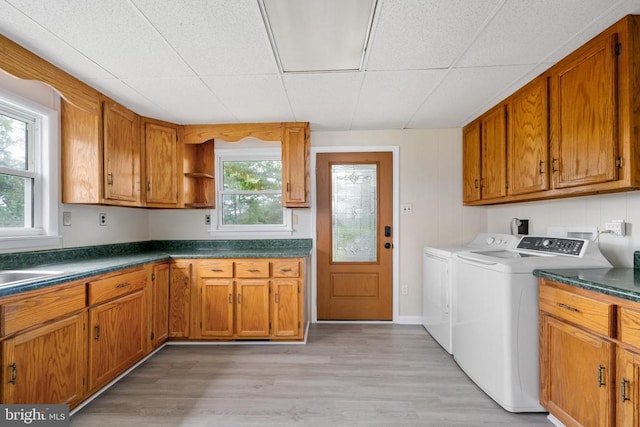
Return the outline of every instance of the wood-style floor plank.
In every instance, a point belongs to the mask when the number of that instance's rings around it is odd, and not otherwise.
[[[551,426],[544,414],[513,414],[504,410],[481,391],[458,367],[452,358],[419,326],[380,324],[313,324],[310,329],[307,345],[167,346],[71,418],[72,427],[167,426],[383,426]]]

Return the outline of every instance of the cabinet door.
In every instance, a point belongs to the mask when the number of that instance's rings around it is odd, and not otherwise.
[[[117,104],[105,102],[104,107],[103,127],[104,137],[104,198],[110,201],[130,202],[125,204],[133,205],[139,204],[140,198],[140,143],[138,129],[138,117],[132,112]]]
[[[201,299],[200,304],[200,332],[202,337],[231,337],[234,333],[234,281],[230,279],[211,279],[205,278],[200,280]]]
[[[309,207],[309,197],[310,185],[309,170],[310,148],[308,126],[305,126],[285,124],[282,130],[283,134],[282,141],[282,187],[283,197],[282,202],[284,207]]]
[[[85,392],[84,382],[86,371],[86,313],[81,313],[16,336],[2,343],[2,364],[3,368],[2,403],[7,404],[67,404],[73,407],[82,400]]]
[[[509,136],[508,140],[509,194],[515,195],[547,190],[549,186],[548,169],[549,138],[548,133],[548,90],[547,77],[543,76],[521,90],[512,97],[508,105],[508,122]]]
[[[184,262],[178,261],[172,263],[170,267],[169,300],[169,337],[174,337],[185,338],[189,336],[190,330],[190,321],[192,266],[192,262]]]
[[[299,337],[301,327],[300,314],[300,281],[296,279],[275,279],[272,281],[273,289],[273,299],[272,303],[273,309],[273,314],[272,318],[273,324],[272,336],[277,337]]]
[[[541,318],[542,335],[540,349],[541,401],[550,412],[566,425],[578,425],[609,426],[613,425],[614,412],[613,389],[615,373],[613,371],[615,345],[604,339],[578,328],[543,314]]]
[[[463,203],[477,201],[481,199],[481,190],[480,186],[481,178],[481,126],[479,121],[475,121],[464,128],[463,135]]]
[[[151,335],[152,345],[154,348],[163,343],[168,338],[169,330],[169,292],[170,270],[169,263],[158,265],[153,266],[153,280],[152,293],[153,297],[152,308],[152,328]]]
[[[144,301],[145,295],[144,291],[138,291],[107,303],[103,304],[90,309],[89,351],[89,391],[95,390],[114,378],[145,355],[146,334]]]
[[[596,40],[588,48],[582,49],[582,54],[558,66],[551,79],[551,97],[554,182],[555,188],[561,188],[616,180],[618,175],[616,160],[618,155],[617,96],[617,58],[616,53],[617,35],[610,36]]]
[[[146,202],[151,205],[170,206],[176,206],[178,202],[178,140],[176,128],[164,126],[152,123],[145,123],[145,154],[146,166],[145,170],[146,178]]]
[[[481,120],[482,140],[482,174],[481,187],[482,199],[490,199],[506,196],[506,142],[506,116],[504,104],[484,115]]]
[[[618,388],[616,395],[617,407],[617,417],[616,426],[631,427],[636,427],[640,425],[640,398],[639,394],[640,390],[640,355],[619,347],[617,357],[617,376],[616,381]]]
[[[236,301],[237,305],[236,314],[236,335],[240,337],[268,337],[270,332],[269,311],[269,279],[257,280],[237,280]]]

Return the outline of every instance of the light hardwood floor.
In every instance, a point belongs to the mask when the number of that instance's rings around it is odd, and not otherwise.
[[[280,426],[293,425],[318,426],[553,426],[546,419],[546,414],[513,414],[503,410],[470,381],[446,352],[419,326],[376,324],[316,324],[311,326],[307,345],[167,346],[71,418],[72,427],[178,426]]]

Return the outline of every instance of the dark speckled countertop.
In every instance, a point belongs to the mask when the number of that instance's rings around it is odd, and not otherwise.
[[[608,268],[586,269],[564,269],[536,270],[532,273],[536,276],[585,289],[629,300],[636,302],[640,302],[640,250],[634,253],[634,268]]]
[[[171,259],[224,258],[303,258],[309,256],[312,246],[312,239],[281,239],[277,240],[171,241],[155,241],[96,246],[66,249],[0,254],[0,270],[42,270],[62,272],[62,274],[29,281],[10,286],[0,286],[0,297],[32,290],[141,265]]]

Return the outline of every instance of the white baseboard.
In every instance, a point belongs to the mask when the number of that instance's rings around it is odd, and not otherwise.
[[[423,317],[421,316],[399,316],[394,323],[398,324],[413,325],[422,325],[423,323]]]

